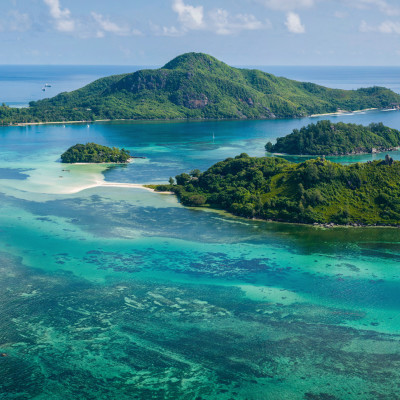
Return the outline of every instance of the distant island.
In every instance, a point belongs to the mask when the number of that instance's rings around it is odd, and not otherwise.
[[[71,147],[61,155],[61,159],[62,163],[127,163],[131,157],[130,152],[124,149],[119,149],[115,147],[112,148],[94,143],[89,143],[85,144],[77,144]]]
[[[362,125],[341,123],[332,123],[328,120],[324,120],[307,126],[300,129],[294,129],[292,133],[286,136],[277,139],[276,144],[268,142],[265,147],[266,151],[273,153],[281,153],[295,155],[347,155],[354,154],[375,153],[396,150],[400,145],[400,131],[385,126],[381,123],[372,123],[366,127]]]
[[[296,223],[381,225],[400,225],[400,163],[387,156],[385,160],[347,165],[343,165],[318,158],[298,164],[276,157],[253,158],[244,153],[234,158],[229,158],[214,165],[202,173],[198,170],[176,176],[176,185],[171,177],[170,184],[153,186],[157,191],[172,191],[177,194],[182,204],[189,206],[208,207],[225,210],[239,216]]]
[[[324,113],[336,113],[339,109],[352,111],[361,109],[397,107],[400,103],[400,96],[392,91],[382,87],[374,87],[351,90],[332,89],[308,82],[300,82],[280,77],[254,69],[241,69],[231,67],[211,56],[200,53],[187,53],[177,57],[159,69],[151,70],[142,70],[132,73],[102,78],[78,90],[62,93],[52,98],[31,102],[28,108],[11,108],[6,105],[0,106],[0,123],[4,125],[12,124],[58,122],[64,121],[127,120],[168,120],[191,119],[259,119],[292,118]]]

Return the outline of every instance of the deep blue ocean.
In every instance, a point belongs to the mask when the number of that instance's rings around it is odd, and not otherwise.
[[[393,228],[325,228],[236,218],[223,212],[183,207],[173,195],[159,194],[132,186],[139,183],[166,182],[169,177],[196,168],[203,170],[218,161],[245,152],[252,156],[264,156],[264,144],[305,125],[327,117],[282,120],[169,122],[124,121],[1,127],[0,132],[0,400],[165,400],[400,400],[400,230]],[[0,101],[17,106],[67,90],[73,90],[102,76],[133,71],[139,67],[4,67],[0,67]],[[399,92],[400,68],[318,67],[262,67],[270,73],[345,89],[382,84]],[[124,148],[144,157],[125,165],[61,165],[60,156],[71,144],[91,142]],[[379,122],[400,130],[400,111],[373,111],[332,115],[331,120],[364,124]],[[334,158],[336,162],[347,163],[385,157],[385,153]],[[392,151],[393,158],[400,161],[400,151]],[[47,82],[51,87],[41,92]]]

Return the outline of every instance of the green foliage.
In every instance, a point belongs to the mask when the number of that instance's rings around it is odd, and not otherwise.
[[[394,103],[400,103],[400,96],[386,88],[376,87],[366,89],[352,90],[329,89],[315,84],[298,82],[255,70],[233,68],[208,55],[199,53],[187,53],[176,58],[168,63],[162,68],[154,70],[143,70],[128,74],[112,76],[100,79],[76,91],[60,94],[50,99],[46,99],[30,103],[30,107],[26,109],[15,109],[7,107],[0,107],[0,120],[3,124],[29,122],[66,121],[81,121],[105,119],[245,119],[263,119],[299,117],[317,113],[333,112],[340,108],[350,110],[373,107],[382,108]]]
[[[77,144],[71,147],[65,152],[61,156],[61,161],[64,163],[126,163],[131,156],[130,152],[124,149],[119,149],[115,147],[111,148],[93,143],[88,143],[84,145],[82,144]]]
[[[347,165],[338,164],[322,159],[308,160],[300,164],[292,163],[281,158],[269,157],[256,158],[243,154],[217,163],[204,172],[196,175],[182,174],[176,177],[177,185],[169,185],[168,188],[176,193],[184,205],[193,206],[207,206],[226,210],[242,217],[268,219],[290,222],[311,223],[332,223],[339,224],[358,223],[368,225],[400,225],[400,162],[387,160]],[[155,190],[161,190],[161,184]]]
[[[381,123],[372,123],[366,127],[361,125],[341,123],[332,124],[329,120],[324,120],[307,126],[300,129],[294,129],[292,133],[282,138],[278,138],[275,145],[269,142],[265,147],[268,152],[282,153],[300,155],[340,155],[366,153],[385,151],[392,150],[400,145],[400,131],[385,126]]]

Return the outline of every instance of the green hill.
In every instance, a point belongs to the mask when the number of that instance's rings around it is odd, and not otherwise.
[[[276,145],[268,142],[265,147],[268,152],[289,154],[296,155],[345,155],[352,154],[373,153],[394,150],[400,145],[400,131],[385,126],[381,123],[372,123],[366,127],[362,125],[339,123],[334,124],[327,120],[323,120],[299,129],[294,129],[292,133],[286,136],[277,139]]]
[[[64,163],[124,163],[128,162],[129,158],[131,157],[130,152],[124,149],[119,149],[115,147],[112,148],[94,143],[88,143],[84,145],[82,144],[77,144],[71,147],[61,155],[61,161]]]
[[[255,70],[233,68],[208,55],[200,53],[187,53],[176,58],[159,69],[138,71],[134,73],[102,78],[76,91],[60,94],[50,99],[31,102],[29,108],[16,110],[5,106],[0,107],[0,119],[4,123],[115,119],[219,119],[226,118],[241,119],[245,118],[262,119],[297,117],[318,113],[335,112],[338,108],[350,110],[387,107],[394,103],[400,103],[400,96],[388,89],[380,87],[365,88],[352,91],[326,88],[315,84],[299,82]]]
[[[272,157],[254,158],[243,154],[217,163],[201,174],[197,169],[190,174],[177,175],[175,185],[157,185],[156,190],[172,190],[177,194],[184,205],[193,206],[203,206],[226,210],[236,215],[252,218],[269,219],[279,221],[303,223],[319,223],[379,225],[400,225],[400,163],[387,156],[385,160],[347,165],[343,165],[322,159],[308,160],[300,164],[292,163],[284,159]]]

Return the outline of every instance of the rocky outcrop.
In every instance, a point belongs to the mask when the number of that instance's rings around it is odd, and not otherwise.
[[[203,108],[209,104],[209,102],[208,98],[205,94],[201,93],[199,94],[187,94],[183,100],[183,105],[188,108],[193,109],[199,109]]]

